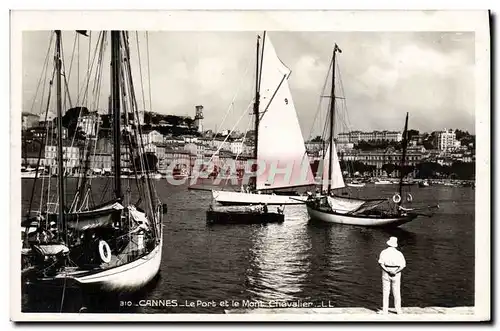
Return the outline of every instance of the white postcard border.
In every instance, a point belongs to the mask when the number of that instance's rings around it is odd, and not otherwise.
[[[20,177],[19,162],[21,158],[20,149],[22,56],[22,30],[81,29],[100,30],[120,29],[137,30],[207,30],[226,31],[230,30],[253,31],[271,30],[320,31],[475,31],[476,56],[475,83],[476,107],[475,111],[477,148],[476,153],[476,205],[475,234],[476,238],[475,253],[475,315],[441,315],[437,314],[402,316],[404,321],[465,321],[486,320],[490,318],[491,299],[491,272],[490,191],[491,187],[490,164],[491,160],[490,151],[490,52],[489,19],[487,11],[319,11],[158,11],[140,10],[136,11],[14,11],[11,15],[11,65],[10,180],[11,187],[10,206],[10,273],[11,319],[18,321],[24,320],[37,321],[101,321],[105,320],[154,321],[301,321],[363,321],[398,320],[381,316],[344,314],[340,315],[311,314],[303,315],[294,314],[270,315],[174,314],[49,314],[21,313],[20,264],[19,254],[21,247],[18,224],[20,217]]]

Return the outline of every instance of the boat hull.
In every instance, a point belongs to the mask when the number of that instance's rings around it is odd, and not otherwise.
[[[365,215],[349,215],[323,211],[307,205],[307,209],[310,219],[314,221],[318,221],[326,223],[346,224],[349,225],[369,227],[396,227],[412,221],[417,216],[411,214],[394,217],[377,217]]]
[[[307,196],[294,196],[284,195],[262,194],[248,193],[225,191],[217,191],[213,190],[212,195],[213,199],[220,204],[225,205],[247,205],[256,204],[279,205],[291,205],[304,204],[307,199]]]
[[[158,273],[160,268],[162,253],[162,247],[163,239],[150,253],[131,262],[117,267],[101,271],[90,275],[69,277],[76,281],[80,286],[85,287],[99,288],[101,290],[108,292],[133,292],[143,287],[151,281]]]
[[[356,183],[347,183],[347,186],[351,187],[355,187],[357,188],[361,187],[365,187],[365,184],[363,183],[360,184]]]
[[[284,214],[275,213],[267,212],[269,213],[251,212],[243,211],[239,212],[233,211],[229,212],[225,211],[206,211],[207,224],[259,224],[276,223],[280,223],[284,222]]]

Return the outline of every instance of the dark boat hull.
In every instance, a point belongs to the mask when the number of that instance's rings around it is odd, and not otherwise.
[[[368,227],[397,227],[410,222],[418,216],[418,215],[410,213],[403,215],[358,215],[342,214],[331,211],[326,211],[308,204],[307,209],[309,216],[312,221],[317,221],[327,223],[345,224],[348,225]]]
[[[224,211],[212,211],[206,211],[206,218],[208,224],[259,224],[276,223],[280,223],[284,222],[284,214],[274,213],[268,212],[268,213],[241,211],[242,212],[230,211],[232,212]]]

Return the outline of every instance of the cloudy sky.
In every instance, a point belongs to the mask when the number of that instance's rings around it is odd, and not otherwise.
[[[321,114],[316,117],[321,95],[330,94],[323,91],[334,42],[343,50],[337,59],[343,90],[337,90],[346,100],[339,100],[345,124],[342,130],[402,130],[406,111],[410,113],[410,128],[428,132],[448,128],[459,128],[474,132],[475,95],[474,88],[474,33],[408,32],[271,32],[267,33],[281,59],[292,71],[289,82],[304,137],[320,133],[327,103],[323,97]],[[255,65],[255,44],[257,32],[149,32],[147,42],[145,32],[138,32],[144,85],[148,85],[147,55],[149,51],[152,110],[159,113],[194,116],[194,107],[201,103],[204,107],[204,125],[206,129],[231,129],[252,100]],[[36,93],[50,39],[50,32],[23,32],[23,111],[41,112],[41,89]],[[75,44],[75,33],[63,31],[63,47],[70,92],[73,104],[82,97],[77,90],[84,90],[89,54],[92,59],[99,32],[91,32],[91,39],[81,36]],[[109,90],[109,44],[104,63],[102,94],[97,106],[103,113],[106,109]],[[136,33],[132,31],[130,41],[134,68],[138,68]],[[140,86],[140,74],[138,69],[134,73],[139,106],[143,104]],[[236,127],[243,131],[248,125],[250,116],[244,116]],[[69,71],[74,44],[81,56],[74,55],[71,76]],[[84,104],[91,109],[96,102],[89,98]],[[91,76],[89,91],[94,83],[95,75]]]

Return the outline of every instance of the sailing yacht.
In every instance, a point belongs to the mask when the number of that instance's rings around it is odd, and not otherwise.
[[[82,176],[78,178],[78,187],[71,202],[65,199],[72,193],[65,184],[64,163],[62,132],[62,78],[66,79],[61,51],[61,30],[55,30],[55,57],[54,70],[56,78],[57,112],[57,194],[51,195],[50,181],[42,181],[42,189],[38,192],[39,209],[33,213],[31,209],[34,203],[32,198],[26,217],[20,224],[25,230],[22,234],[22,279],[24,284],[53,285],[64,287],[73,285],[113,292],[132,292],[148,284],[159,272],[162,253],[163,233],[162,228],[163,204],[159,201],[154,188],[154,184],[148,174],[134,185],[138,187],[140,197],[139,201],[133,201],[130,192],[130,182],[122,182],[120,175],[121,163],[121,146],[126,146],[131,157],[140,159],[142,164],[148,161],[144,157],[145,150],[141,140],[141,131],[130,65],[129,37],[127,32],[120,31],[100,32],[96,48],[99,52],[99,63],[105,63],[104,51],[109,35],[111,40],[111,90],[110,111],[112,115],[113,161],[113,178],[106,179],[113,182],[113,197],[100,204],[92,204],[92,181],[87,176],[91,144],[86,140],[87,153]],[[96,82],[101,82],[102,67],[96,70]],[[133,167],[136,177],[143,170]],[[87,31],[77,31],[77,33],[87,36]],[[128,120],[132,113],[134,121]],[[49,109],[47,105],[46,118]]]
[[[413,197],[409,193],[404,197],[402,192],[404,172],[401,171],[399,190],[391,199],[384,198],[372,199],[360,199],[336,195],[334,190],[346,187],[340,165],[334,139],[335,93],[335,79],[336,55],[342,51],[335,43],[332,60],[332,83],[329,114],[329,132],[328,147],[323,161],[322,174],[322,193],[314,198],[311,194],[306,203],[307,210],[311,220],[315,221],[373,227],[399,226],[411,221],[420,215],[431,216],[431,214],[420,213],[424,209],[432,209],[436,207],[429,207],[421,209],[405,207],[404,203],[412,203]],[[405,164],[407,142],[408,118],[407,113],[403,135],[403,153],[401,163],[401,170]],[[388,208],[376,209],[385,203],[389,204]]]
[[[249,192],[242,192],[219,190],[211,190],[214,201],[224,205],[238,205],[259,204],[278,205],[303,204],[307,197],[298,195],[295,190],[299,187],[312,186],[314,181],[299,122],[288,82],[291,71],[279,58],[269,36],[264,33],[262,40],[262,50],[260,50],[260,36],[257,37],[256,85],[254,104],[254,127],[255,131],[254,158],[260,166],[265,166],[264,172],[254,168],[256,175],[252,177]],[[284,175],[282,169],[288,169],[288,174]]]

